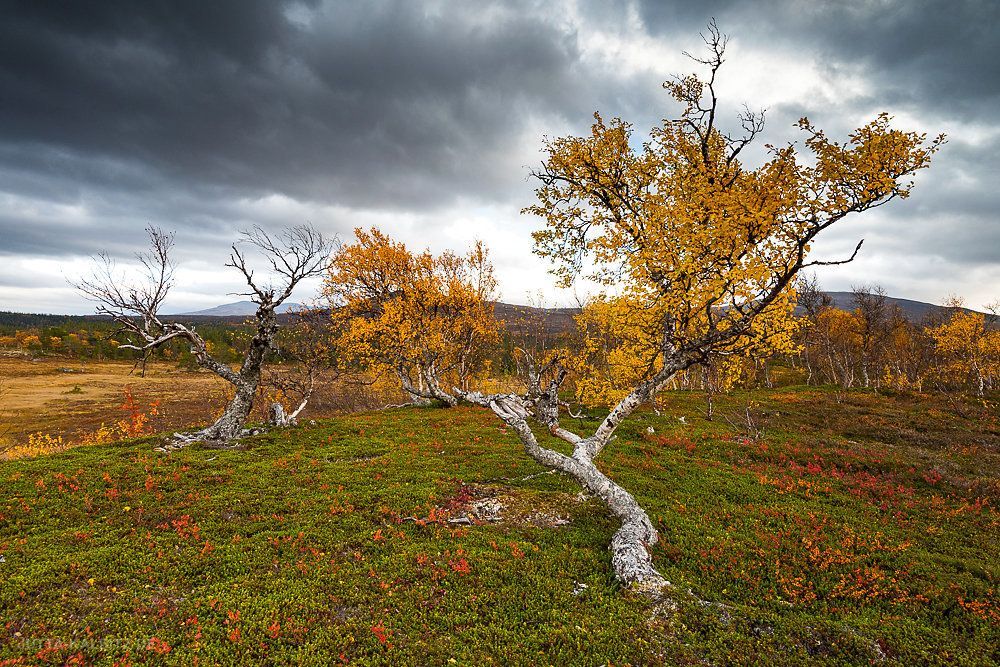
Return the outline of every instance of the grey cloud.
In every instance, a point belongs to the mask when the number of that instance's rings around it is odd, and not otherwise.
[[[63,16],[57,11],[24,11],[0,28],[0,82],[4,91],[0,119],[6,151],[56,145],[66,151],[139,163],[188,188],[214,183],[241,193],[271,189],[295,197],[362,205],[435,206],[470,188],[483,196],[501,196],[517,176],[498,179],[490,165],[518,131],[524,104],[549,86],[558,87],[574,57],[573,40],[531,16],[507,11],[489,26],[472,27],[447,11],[428,17],[412,2],[341,4],[320,8],[309,30],[288,21],[280,3],[102,3],[95,16]]]
[[[125,259],[145,244],[145,224],[178,230],[177,244],[186,261],[221,267],[238,228],[254,224],[297,224],[280,216],[320,210],[323,232],[347,234],[360,216],[410,215],[433,227],[460,204],[514,212],[532,200],[527,168],[538,161],[541,133],[587,132],[593,110],[633,122],[640,141],[651,124],[677,112],[658,85],[672,73],[651,61],[643,72],[624,72],[614,62],[588,62],[584,42],[594,29],[638,31],[679,50],[699,51],[698,33],[712,16],[747,49],[821,61],[830,77],[856,72],[867,80],[867,91],[845,100],[805,100],[770,110],[767,140],[779,144],[800,138],[790,123],[806,114],[838,137],[858,110],[897,109],[952,133],[952,141],[921,180],[912,200],[884,208],[873,238],[895,253],[938,253],[949,262],[999,263],[996,215],[1000,199],[992,182],[1000,169],[998,141],[961,135],[968,124],[996,127],[998,73],[997,4],[985,1],[887,0],[883,2],[790,0],[689,2],[584,0],[566,5],[529,0],[507,3],[285,0],[18,2],[0,0],[0,197],[0,258],[86,256],[104,249]],[[246,204],[276,193],[288,198],[289,206],[269,209]],[[638,24],[624,21],[637,9]],[[947,224],[959,231],[942,235]]]
[[[638,5],[649,30],[670,35],[680,28],[686,31],[700,29],[714,16],[723,31],[762,48],[779,46],[826,63],[831,72],[846,64],[861,66],[877,86],[881,103],[894,106],[910,105],[971,121],[983,114],[985,103],[996,102],[1000,94],[1000,71],[997,32],[1000,21],[1000,5],[990,0],[887,0],[881,3],[864,0],[771,0],[760,3],[731,2],[689,3],[669,3],[647,0]]]

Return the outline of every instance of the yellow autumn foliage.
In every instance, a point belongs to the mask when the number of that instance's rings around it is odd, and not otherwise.
[[[935,349],[943,363],[939,371],[946,380],[962,382],[968,380],[979,396],[983,396],[986,379],[1000,376],[1000,331],[987,326],[984,315],[976,312],[965,312],[956,309],[947,322],[927,330],[935,343]]]
[[[576,319],[583,343],[583,351],[568,361],[576,376],[577,400],[589,405],[607,405],[617,403],[645,378],[661,370],[664,364],[661,323],[666,316],[662,310],[663,306],[652,300],[637,303],[626,296],[591,298]],[[728,392],[754,369],[753,359],[794,352],[796,346],[793,337],[799,325],[799,320],[787,316],[787,304],[768,311],[754,324],[754,332],[740,341],[718,346],[706,360],[712,362],[716,391]]]
[[[748,112],[739,118],[746,133],[740,138],[723,133],[716,125],[715,72],[722,63],[720,47],[705,64],[713,66],[709,81],[684,76],[663,84],[668,93],[684,107],[681,116],[652,129],[648,142],[637,144],[630,123],[597,114],[589,136],[546,139],[536,204],[523,210],[544,219],[545,227],[534,233],[535,253],[552,261],[560,284],[567,287],[578,277],[586,277],[619,295],[600,297],[590,304],[581,325],[594,339],[588,342],[586,370],[597,375],[582,382],[590,396],[611,399],[649,377],[660,387],[675,373],[717,357],[733,377],[739,364],[729,361],[742,355],[789,349],[795,276],[803,268],[821,263],[806,260],[816,235],[849,215],[910,194],[910,174],[926,166],[945,138],[927,139],[926,135],[893,129],[886,113],[850,134],[846,143],[833,142],[803,117],[796,126],[805,133],[804,150],[794,144],[769,147],[765,163],[752,169],[741,164],[741,151],[763,129],[763,116]]]
[[[334,323],[340,332],[338,347],[340,363],[356,366],[374,377],[393,375],[414,398],[449,400],[448,392],[453,384],[464,388],[487,373],[489,353],[499,343],[499,325],[492,315],[496,283],[486,247],[478,242],[465,256],[449,252],[436,256],[428,251],[414,253],[375,228],[368,231],[357,228],[357,243],[344,246],[333,256],[322,291],[331,304]]]

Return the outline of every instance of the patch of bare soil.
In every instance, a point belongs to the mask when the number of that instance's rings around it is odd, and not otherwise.
[[[473,524],[490,523],[500,523],[513,527],[533,526],[549,528],[571,524],[573,511],[586,501],[586,496],[581,493],[573,495],[564,493],[538,491],[509,487],[497,484],[463,484],[457,494],[446,502],[444,508],[449,514],[448,522]]]

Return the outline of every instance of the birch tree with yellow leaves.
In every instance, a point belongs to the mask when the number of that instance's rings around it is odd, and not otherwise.
[[[951,314],[947,321],[935,327],[929,328],[928,332],[935,345],[937,373],[941,380],[958,384],[967,383],[973,387],[977,397],[983,398],[987,383],[991,384],[996,376],[1000,374],[1000,332],[988,325],[985,316],[981,313],[963,310],[961,300],[954,300],[951,305]]]
[[[647,308],[638,307],[628,296],[599,296],[589,300],[576,318],[583,349],[569,360],[576,380],[577,401],[589,405],[611,405],[617,403],[650,374],[651,368],[659,367],[664,359],[660,351],[662,313],[651,302]],[[751,336],[747,345],[716,349],[700,361],[698,368],[687,368],[682,379],[690,382],[693,378],[707,391],[708,405],[706,416],[712,418],[711,393],[716,392],[727,393],[750,372],[756,371],[753,361],[790,353],[797,349],[793,336],[798,327],[797,321],[787,319],[767,335]]]
[[[466,256],[448,252],[435,256],[428,251],[414,253],[374,228],[369,231],[357,228],[357,243],[343,246],[332,258],[322,292],[330,303],[335,326],[341,333],[338,345],[341,361],[354,365],[374,377],[393,375],[415,403],[426,403],[436,398],[448,406],[457,406],[457,398],[447,389],[454,384],[466,390],[470,382],[487,368],[491,352],[499,344],[499,325],[493,317],[496,283],[486,247],[478,241]]]
[[[463,394],[468,400],[489,407],[519,435],[526,453],[542,464],[574,476],[587,491],[604,501],[621,523],[611,540],[613,570],[622,583],[657,597],[670,585],[654,567],[649,547],[658,542],[658,533],[635,497],[599,470],[594,460],[612,440],[616,429],[635,409],[665,387],[675,375],[718,354],[735,354],[786,334],[796,275],[806,267],[849,262],[857,255],[829,261],[809,260],[810,247],[820,233],[850,216],[910,195],[914,171],[924,168],[945,139],[893,129],[884,113],[836,143],[804,117],[796,124],[805,137],[801,145],[769,146],[766,161],[755,169],[743,165],[741,155],[764,129],[763,113],[746,111],[738,117],[742,131],[731,135],[719,126],[716,74],[722,65],[727,40],[712,22],[705,37],[708,57],[695,60],[707,69],[707,77],[679,76],[663,84],[668,95],[680,105],[680,115],[654,128],[644,143],[635,142],[631,125],[620,119],[606,120],[598,113],[589,135],[544,140],[545,161],[535,173],[537,203],[524,210],[540,218],[545,225],[534,234],[535,253],[554,262],[553,272],[566,287],[582,275],[621,294],[630,320],[644,324],[639,346],[645,365],[630,366],[631,386],[613,405],[593,432],[578,434],[554,425],[549,432],[573,444],[570,456],[541,445],[527,423],[533,406],[519,395]]]

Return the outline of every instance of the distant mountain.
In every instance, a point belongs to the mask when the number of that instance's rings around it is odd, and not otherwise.
[[[886,296],[887,304],[895,304],[899,306],[908,319],[912,322],[918,323],[928,314],[941,309],[941,307],[933,304],[911,300]],[[833,300],[833,307],[848,312],[853,312],[856,308],[852,292],[826,292]],[[968,312],[976,312],[969,309],[962,309]]]
[[[580,313],[579,308],[536,308],[524,306],[499,303],[494,303],[494,316],[505,321],[508,329],[513,331],[522,330],[541,330],[548,334],[563,334],[576,330],[574,316]],[[925,316],[941,310],[941,306],[929,303],[887,296],[886,301],[890,306],[894,304],[900,308],[909,321],[920,324]],[[834,308],[852,313],[856,307],[852,292],[826,292],[832,299]],[[802,316],[805,312],[800,308],[796,308],[795,315]],[[968,309],[962,309],[968,312],[978,312]]]
[[[573,317],[580,312],[578,308],[539,308],[495,302],[494,307],[494,317],[505,321],[509,330],[530,330],[558,335],[577,329]],[[108,316],[74,316],[20,313],[0,311],[0,327],[15,328],[25,328],[53,326],[82,326],[87,322],[109,321]],[[173,314],[164,316],[175,318],[184,317],[221,324],[243,325],[245,319],[256,313],[256,304],[250,301],[241,301],[193,312]],[[911,321],[919,323],[925,315],[941,308],[933,304],[894,297],[886,297],[889,304],[897,304]],[[852,292],[826,292],[832,298],[834,307],[849,312],[855,310]],[[301,304],[284,304],[277,310],[283,321],[288,318],[287,314],[300,308]],[[802,315],[801,308],[795,314]],[[975,312],[964,308],[968,312]]]
[[[200,317],[236,317],[251,316],[255,314],[257,309],[257,305],[251,301],[242,301],[238,302],[220,305],[212,308],[191,312],[169,315],[172,317],[189,316]],[[278,313],[284,313],[296,310],[300,308],[302,304],[292,303],[285,303],[278,307],[275,312]]]
[[[581,312],[579,308],[539,308],[495,302],[493,310],[494,317],[498,320],[505,322],[507,329],[513,331],[530,331],[552,335],[564,334],[576,330],[577,326],[574,317]]]
[[[494,307],[494,316],[507,322],[508,328],[516,328],[515,323],[535,322],[534,327],[540,326],[548,333],[565,333],[576,329],[576,325],[573,317],[581,312],[576,308],[539,308],[495,302]],[[256,312],[256,304],[250,301],[241,301],[198,311],[172,315],[173,317],[240,318],[251,316]],[[887,296],[887,303],[898,305],[912,322],[920,322],[925,315],[940,308],[934,304]],[[833,299],[834,308],[850,312],[856,308],[852,292],[826,292]],[[301,304],[284,304],[276,311],[281,314],[299,309]]]

